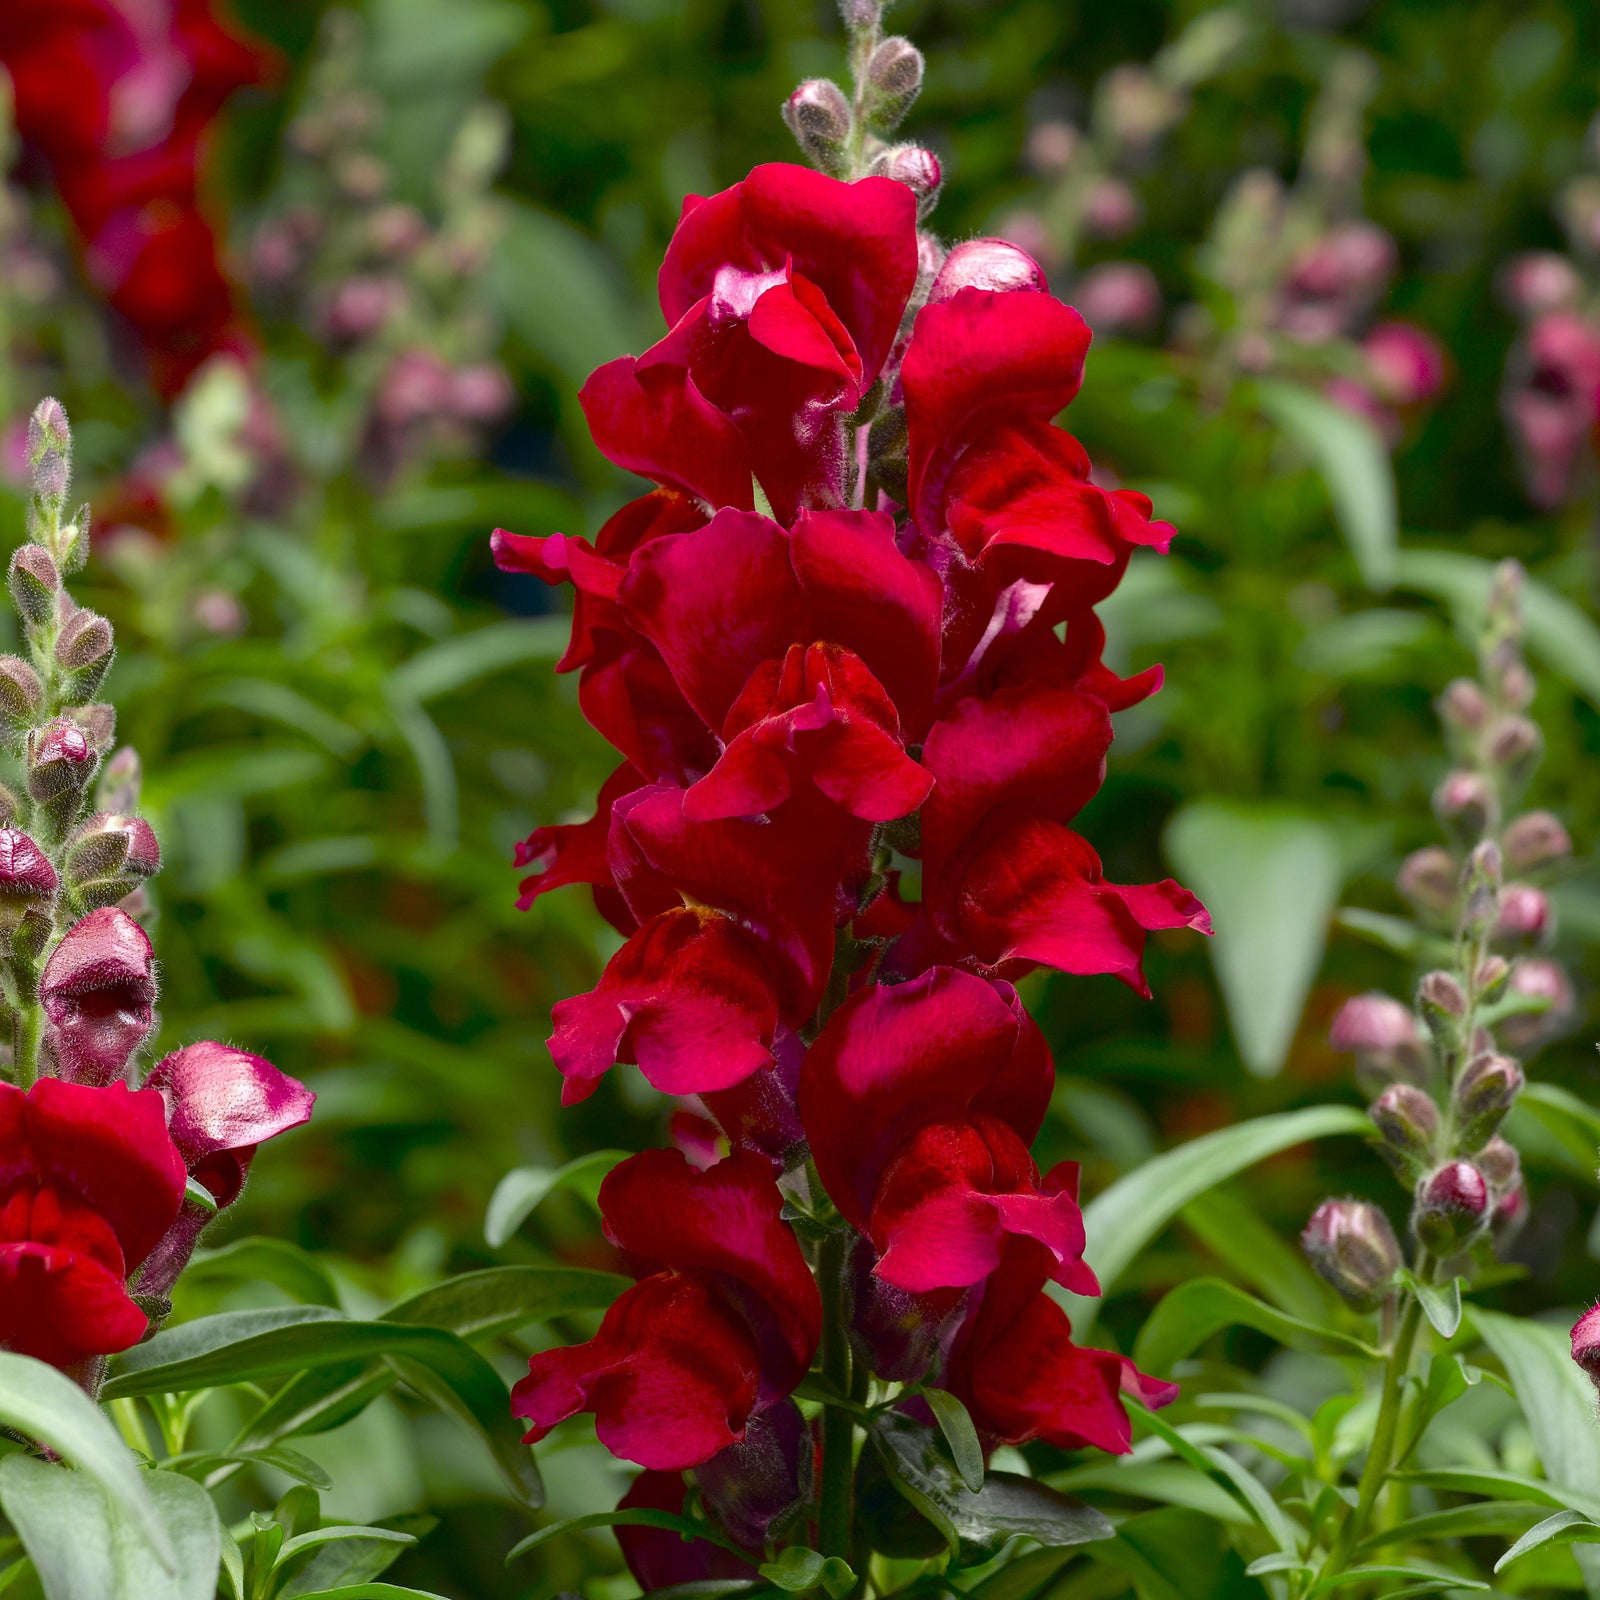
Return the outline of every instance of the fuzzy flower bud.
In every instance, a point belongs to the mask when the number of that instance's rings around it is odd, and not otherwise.
[[[101,774],[96,794],[96,805],[100,811],[130,815],[138,809],[142,783],[141,763],[136,750],[130,746],[122,746],[106,764]]]
[[[839,7],[842,21],[847,30],[853,34],[873,28],[878,25],[883,9],[883,0],[840,0]]]
[[[1140,262],[1112,261],[1098,264],[1082,275],[1073,289],[1074,304],[1096,333],[1110,334],[1147,332],[1156,324],[1163,310],[1161,292],[1153,273]]]
[[[35,466],[47,452],[65,456],[70,455],[71,443],[70,426],[64,406],[52,396],[38,403],[31,415],[27,427],[26,451],[30,466]]]
[[[1573,1327],[1571,1334],[1571,1350],[1572,1358],[1600,1392],[1600,1304],[1583,1315]]]
[[[72,908],[79,913],[119,902],[160,868],[160,849],[154,832],[145,819],[97,812],[78,827],[68,839],[62,858]]]
[[[1475,1055],[1460,1073],[1452,1092],[1454,1118],[1461,1148],[1469,1152],[1482,1148],[1494,1133],[1523,1087],[1524,1077],[1520,1066],[1514,1058],[1490,1052]]]
[[[1506,987],[1511,971],[1510,963],[1503,956],[1491,955],[1483,960],[1474,976],[1481,1000],[1492,1003],[1498,1000]]]
[[[1498,1026],[1499,1035],[1509,1048],[1525,1053],[1563,1033],[1576,1013],[1576,1002],[1571,982],[1565,970],[1558,962],[1542,957],[1525,957],[1515,962],[1506,995],[1538,1003],[1540,1008],[1505,1017]]]
[[[820,169],[834,176],[842,176],[847,165],[846,150],[852,127],[851,107],[842,90],[829,79],[811,79],[800,84],[785,102],[782,115],[804,154]]]
[[[1433,846],[1416,851],[1403,862],[1398,875],[1397,885],[1401,894],[1420,910],[1439,916],[1449,915],[1455,905],[1459,888],[1459,869],[1455,858],[1441,847]]]
[[[1379,991],[1348,999],[1335,1017],[1329,1033],[1329,1043],[1333,1050],[1355,1054],[1365,1077],[1379,1083],[1395,1080],[1416,1083],[1427,1074],[1427,1049],[1413,1012],[1399,1001]]]
[[[1369,1115],[1383,1141],[1382,1150],[1405,1182],[1412,1182],[1432,1162],[1439,1121],[1438,1110],[1433,1099],[1412,1084],[1396,1083],[1387,1087],[1369,1109]]]
[[[1500,292],[1511,309],[1524,315],[1538,315],[1571,307],[1582,298],[1583,286],[1579,275],[1567,257],[1553,252],[1528,252],[1513,259],[1501,276]]]
[[[34,669],[25,659],[12,655],[0,656],[0,714],[21,727],[29,726],[42,701],[43,685]]]
[[[921,52],[907,39],[895,35],[883,41],[872,54],[867,67],[866,78],[869,99],[867,117],[869,128],[881,135],[891,134],[904,118],[920,92],[926,67]]]
[[[48,1040],[63,1076],[81,1082],[105,1085],[118,1077],[151,1028],[156,990],[153,955],[146,933],[122,911],[108,907],[95,910],[70,928],[46,964],[39,992],[49,1026]]]
[[[1537,725],[1525,716],[1515,715],[1502,718],[1490,732],[1486,745],[1486,754],[1493,764],[1519,776],[1528,771],[1542,749],[1542,735]]]
[[[1344,1298],[1361,1309],[1373,1309],[1386,1297],[1401,1263],[1399,1247],[1388,1219],[1376,1206],[1352,1199],[1325,1201],[1318,1207],[1303,1232],[1301,1244],[1312,1265]]]
[[[1521,1162],[1516,1149],[1502,1135],[1494,1134],[1474,1157],[1474,1163],[1487,1181],[1492,1192],[1499,1194],[1510,1191],[1521,1183]]]
[[[1502,846],[1507,864],[1513,872],[1526,872],[1565,858],[1571,854],[1572,844],[1569,834],[1558,818],[1548,811],[1534,811],[1517,818],[1508,825],[1502,836]]]
[[[942,168],[934,153],[916,144],[900,144],[888,148],[873,161],[870,170],[873,175],[885,176],[905,184],[917,198],[919,218],[925,218],[935,206],[942,183]]]
[[[1488,720],[1489,708],[1487,698],[1479,684],[1472,679],[1458,678],[1449,683],[1436,702],[1436,708],[1442,721],[1452,728],[1468,732],[1480,730]]]
[[[1470,1161],[1456,1160],[1440,1166],[1422,1180],[1417,1189],[1411,1226],[1421,1245],[1442,1258],[1456,1253],[1471,1243],[1488,1224],[1492,1207],[1489,1186],[1482,1171]]]
[[[1528,884],[1508,884],[1500,893],[1493,931],[1495,939],[1508,943],[1536,945],[1544,941],[1553,930],[1552,906],[1545,892]]]
[[[1132,189],[1119,179],[1105,178],[1094,186],[1084,203],[1083,222],[1088,232],[1099,238],[1112,240],[1124,237],[1137,226],[1141,212],[1140,202]]]
[[[57,875],[48,858],[29,835],[17,829],[0,827],[0,927],[10,932],[28,910],[43,910],[53,902],[57,887]]]
[[[1448,774],[1435,791],[1433,801],[1436,814],[1454,836],[1468,843],[1476,841],[1490,827],[1496,811],[1496,795],[1488,781],[1475,772],[1460,770]]]
[[[1046,291],[1046,281],[1042,269],[1025,251],[1002,239],[982,238],[957,244],[948,253],[930,291],[929,304],[937,304],[952,298],[962,289],[970,287],[999,292]]]
[[[104,617],[85,609],[79,609],[72,614],[60,631],[54,653],[58,665],[71,675],[75,692],[83,696],[92,695],[109,671],[114,655],[114,637],[111,625]]]
[[[37,544],[23,544],[13,555],[9,571],[9,584],[13,600],[26,623],[35,626],[43,625],[54,616],[61,584],[58,568],[47,550]]]
[[[30,734],[27,752],[27,783],[30,795],[37,801],[46,802],[66,794],[82,792],[94,770],[95,754],[91,740],[85,730],[72,720],[59,718]]]
[[[1452,1025],[1466,1014],[1466,999],[1458,981],[1453,975],[1442,970],[1436,970],[1423,976],[1418,985],[1418,1006],[1429,1026],[1437,1034],[1443,1032],[1447,1037],[1452,1031]]]

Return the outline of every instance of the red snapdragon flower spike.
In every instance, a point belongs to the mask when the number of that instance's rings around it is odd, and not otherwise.
[[[1007,1244],[1003,1263],[986,1279],[951,1346],[942,1381],[966,1405],[980,1436],[996,1443],[1021,1444],[1037,1438],[1067,1450],[1090,1446],[1121,1455],[1131,1450],[1131,1426],[1120,1399],[1125,1392],[1155,1410],[1176,1399],[1179,1386],[1141,1374],[1130,1361],[1111,1352],[1074,1346],[1068,1315],[1042,1290],[1051,1266],[1049,1253],[1033,1240],[1013,1239]]]
[[[693,1468],[744,1437],[752,1414],[788,1397],[808,1369],[820,1338],[822,1309],[817,1287],[791,1229],[780,1219],[781,1199],[769,1162],[743,1150],[699,1173],[677,1152],[656,1150],[623,1161],[604,1181],[598,1198],[608,1237],[622,1250],[642,1280],[611,1305],[595,1338],[576,1347],[540,1352],[530,1359],[528,1375],[513,1390],[514,1413],[531,1421],[527,1441],[537,1442],[558,1422],[580,1411],[593,1411],[599,1438],[614,1454],[659,1471]]]
[[[220,1208],[232,1204],[242,1190],[257,1145],[309,1120],[315,1100],[313,1093],[263,1058],[215,1041],[200,1041],[166,1055],[151,1072],[144,1087],[160,1092],[170,1107],[169,1130],[193,1177],[211,1193]]]
[[[849,419],[876,378],[892,344],[917,271],[916,202],[907,186],[878,177],[847,184],[795,165],[758,166],[743,182],[711,198],[689,197],[659,277],[661,306],[672,331],[644,356],[611,362],[592,376],[580,397],[597,445],[610,459],[661,483],[685,488],[713,506],[752,507],[750,475],[758,479],[781,519],[788,522],[801,505],[843,506],[854,466],[845,444]]]
[[[121,1073],[151,1028],[156,990],[153,951],[145,931],[118,907],[102,907],[88,914],[69,929],[45,965],[39,992],[48,1023],[47,1038],[63,1076],[87,1083],[106,1084]]]
[[[148,1319],[127,1295],[126,1279],[145,1259],[178,1216],[186,1180],[183,1160],[167,1131],[161,1096],[117,1083],[103,1089],[46,1078],[27,1091],[0,1083],[0,1345],[63,1366],[130,1347],[144,1335]]]
[[[1003,1119],[1004,1110],[1038,1110],[1038,1092],[1017,1077],[1052,1079],[1053,1068],[1034,1026],[1008,996],[980,978],[948,968],[938,968],[901,985],[863,989],[840,1006],[816,1040],[801,1071],[800,1110],[819,1175],[839,1210],[881,1253],[875,1272],[888,1283],[913,1293],[976,1284],[999,1264],[1004,1239],[1016,1233],[1041,1241],[1053,1259],[1053,1277],[1078,1293],[1099,1293],[1094,1277],[1082,1260],[1085,1233],[1076,1200],[1076,1165],[1064,1162],[1043,1181],[1026,1148],[1038,1125],[1016,1128]]]

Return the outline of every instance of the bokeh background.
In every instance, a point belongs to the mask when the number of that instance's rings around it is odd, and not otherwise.
[[[333,9],[305,0],[238,0],[232,16],[275,53],[268,82],[236,93],[207,135],[203,192],[246,330],[227,353],[159,393],[128,318],[107,313],[52,166],[15,142],[0,236],[0,422],[54,391],[68,404],[98,540],[82,598],[114,618],[122,651],[108,690],[139,753],[167,864],[155,888],[164,1038],[228,1037],[270,1056],[319,1092],[314,1125],[273,1145],[229,1227],[313,1249],[374,1304],[494,1261],[607,1262],[582,1194],[557,1192],[499,1249],[485,1240],[485,1206],[508,1169],[663,1142],[672,1108],[627,1070],[565,1114],[543,1042],[553,1001],[592,983],[614,942],[579,890],[518,910],[513,848],[537,823],[585,817],[609,762],[559,675],[566,597],[493,570],[488,531],[591,533],[635,488],[589,446],[575,394],[591,368],[658,335],[652,280],[685,192],[714,192],[758,162],[796,158],[778,108],[800,78],[843,73],[840,27],[828,0],[381,0]],[[1157,942],[1146,1001],[1104,979],[1028,979],[1062,1074],[1042,1156],[1082,1158],[1090,1195],[1155,1149],[1251,1114],[1357,1094],[1324,1034],[1343,998],[1376,985],[1406,992],[1419,957],[1393,877],[1404,855],[1436,837],[1428,796],[1447,766],[1431,699],[1464,669],[1490,562],[1515,555],[1535,577],[1531,644],[1548,751],[1531,795],[1567,820],[1579,858],[1554,889],[1571,1006],[1533,1073],[1592,1098],[1600,1089],[1591,1018],[1600,882],[1586,860],[1600,824],[1600,632],[1594,441],[1600,358],[1589,276],[1600,248],[1600,13],[1573,0],[1265,0],[1223,8],[1132,0],[904,0],[889,19],[927,52],[927,87],[904,133],[937,152],[947,181],[931,225],[948,241],[1001,230],[1044,257],[1054,286],[1097,324],[1084,392],[1067,417],[1105,474],[1147,491],[1180,531],[1170,560],[1138,563],[1106,615],[1118,665],[1166,664],[1167,689],[1122,721],[1105,788],[1082,823],[1121,880],[1181,874],[1213,904],[1218,940]],[[390,1577],[468,1596],[632,1592],[602,1534],[501,1568],[515,1525],[488,1470],[447,1422],[387,1401],[320,1443],[340,1485],[329,1511],[369,1519],[429,1505],[443,1523]],[[1350,1141],[1280,1157],[1239,1192],[1191,1209],[1109,1305],[1104,1327],[1126,1339],[1155,1295],[1219,1254],[1243,1277],[1332,1190],[1393,1199],[1377,1156]],[[1592,1150],[1519,1112],[1534,1209],[1503,1294],[1523,1308],[1577,1304],[1600,1287]],[[610,1503],[621,1480],[581,1445],[546,1466],[556,1510]],[[24,487],[12,475],[0,516],[20,538]],[[192,1307],[247,1292],[198,1275]]]

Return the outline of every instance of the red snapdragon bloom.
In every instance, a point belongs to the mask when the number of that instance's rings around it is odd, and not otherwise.
[[[1007,1241],[1001,1265],[987,1277],[952,1344],[944,1371],[943,1384],[966,1405],[981,1436],[995,1443],[1022,1444],[1037,1437],[1066,1450],[1091,1446],[1121,1455],[1131,1450],[1131,1427],[1120,1398],[1125,1392],[1156,1409],[1176,1399],[1179,1386],[1141,1374],[1131,1361],[1114,1353],[1073,1345],[1069,1317],[1042,1289],[1054,1267],[1049,1252],[1034,1240],[1015,1238]]]
[[[39,0],[35,4],[5,7],[0,19],[0,59],[13,77],[18,133],[46,159],[83,243],[88,276],[139,336],[159,391],[171,397],[207,355],[248,346],[231,287],[219,263],[215,236],[200,197],[205,135],[229,95],[241,86],[266,81],[273,60],[262,47],[222,25],[208,0]]]
[[[156,990],[153,949],[143,928],[118,907],[100,907],[78,921],[67,932],[46,963],[39,992],[47,1020],[46,1042],[63,1076],[87,1083],[107,1084],[121,1074],[151,1028]]]
[[[687,1539],[669,1529],[621,1524],[613,1531],[629,1571],[645,1594],[683,1584],[743,1579],[755,1571],[755,1562],[743,1560],[734,1553],[704,1539]],[[640,1473],[618,1503],[618,1511],[648,1510],[683,1516],[689,1491],[681,1473],[648,1470]]]
[[[917,273],[916,202],[907,186],[881,177],[846,183],[798,166],[771,163],[715,197],[688,197],[659,278],[660,303],[671,331],[643,357],[615,360],[593,374],[580,396],[596,444],[615,463],[718,506],[753,507],[751,477],[758,479],[778,517],[786,523],[801,508],[848,505],[855,467],[848,423],[880,372],[894,339]]]
[[[674,1151],[658,1150],[631,1157],[608,1174],[598,1197],[608,1237],[625,1255],[641,1280],[610,1307],[595,1338],[582,1345],[536,1353],[513,1392],[514,1414],[530,1420],[529,1443],[542,1438],[556,1423],[580,1411],[593,1411],[599,1438],[614,1454],[657,1470],[676,1471],[699,1465],[742,1438],[753,1414],[787,1397],[810,1366],[820,1337],[821,1299],[796,1239],[780,1215],[781,1199],[769,1162],[754,1153],[740,1151],[700,1173]]]
[[[1014,1234],[1039,1240],[1053,1259],[1052,1276],[1078,1293],[1097,1294],[1098,1284],[1082,1259],[1085,1233],[1076,1200],[1077,1165],[1066,1162],[1042,1178],[1027,1149],[1039,1128],[1054,1076],[1048,1047],[1012,992],[951,968],[938,968],[901,985],[863,989],[841,1006],[818,1037],[801,1071],[800,1110],[818,1172],[837,1208],[880,1252],[876,1275],[913,1294],[978,1283],[999,1264],[1003,1242]]]
[[[119,1083],[103,1088],[44,1078],[27,1091],[0,1083],[0,1345],[63,1367],[130,1347],[144,1335],[149,1319],[128,1295],[126,1280],[144,1262],[178,1216],[185,1183],[184,1161],[168,1133],[161,1096]]]

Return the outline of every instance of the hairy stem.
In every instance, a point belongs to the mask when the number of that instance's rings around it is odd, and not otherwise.
[[[849,1411],[831,1404],[825,1406],[822,1423],[822,1453],[818,1545],[822,1555],[850,1558],[853,1517],[854,1424]],[[847,1326],[846,1283],[850,1238],[843,1230],[831,1233],[820,1247],[819,1277],[823,1300],[823,1319],[821,1353],[822,1374],[834,1391],[848,1397],[852,1386],[852,1363]]]

